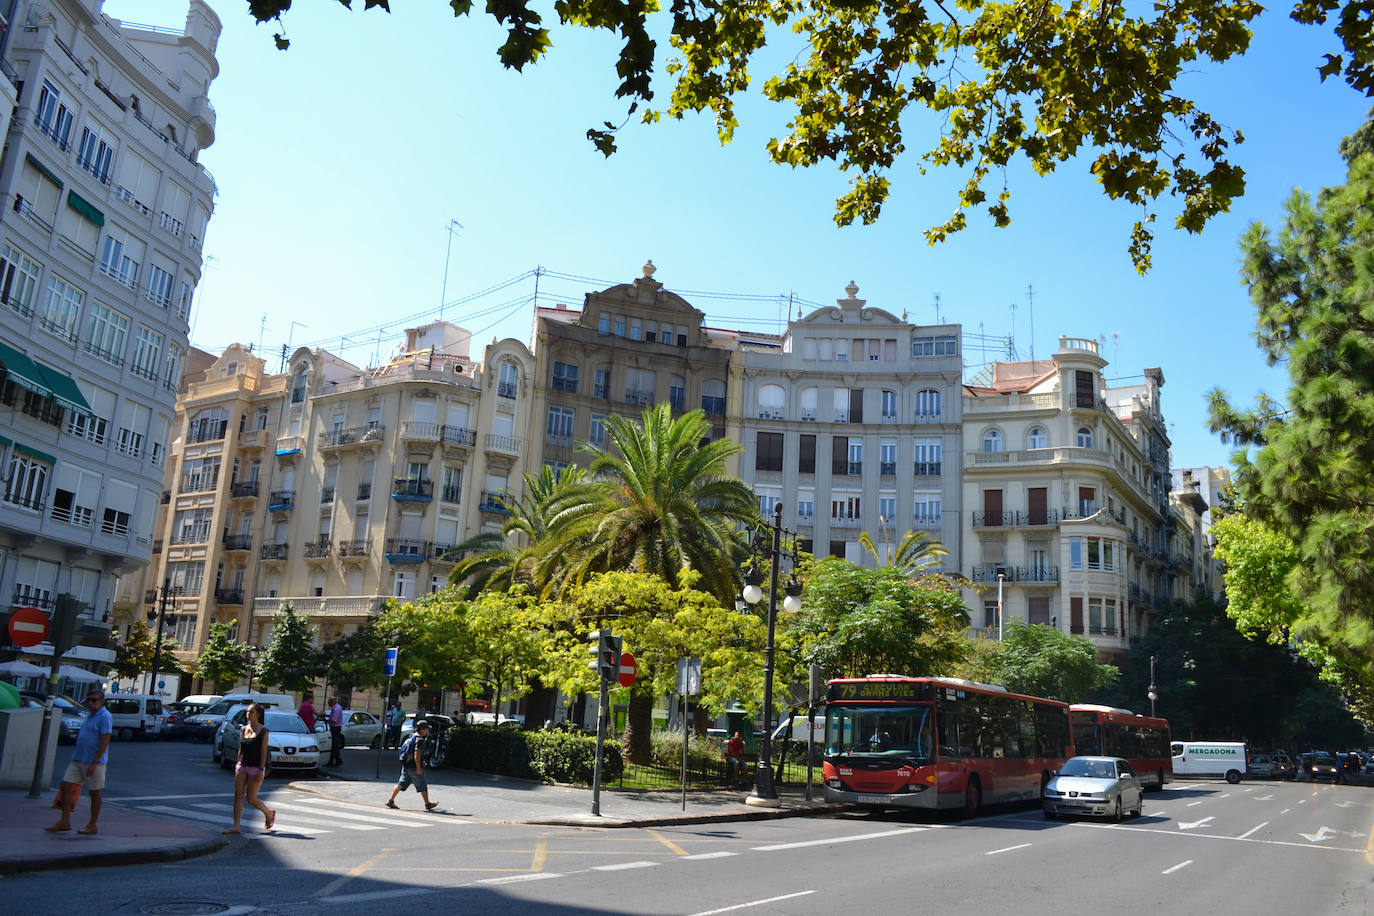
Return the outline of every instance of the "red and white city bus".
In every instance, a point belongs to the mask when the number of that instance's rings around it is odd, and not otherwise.
[[[823,771],[826,801],[873,806],[942,809],[962,808],[971,814],[985,803],[1039,800],[1042,786],[1073,752],[1067,703],[1010,693],[1000,687],[956,679],[876,675],[863,678],[833,680],[828,683]]]
[[[1084,756],[1103,755],[1127,759],[1145,786],[1160,789],[1172,779],[1171,737],[1167,720],[1140,715],[1126,709],[1090,704],[1075,704],[1070,707],[1075,753]]]

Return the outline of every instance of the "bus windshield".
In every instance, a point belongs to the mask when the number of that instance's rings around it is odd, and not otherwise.
[[[827,710],[826,727],[826,755],[896,757],[921,762],[929,761],[931,754],[931,728],[932,708],[928,706],[880,706],[864,707],[831,705]]]

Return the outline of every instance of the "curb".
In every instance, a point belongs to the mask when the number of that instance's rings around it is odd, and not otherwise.
[[[155,849],[99,852],[78,856],[64,855],[60,856],[48,855],[0,860],[0,875],[51,870],[66,870],[183,860],[209,854],[229,845],[229,841],[221,838],[209,838],[180,846]]]

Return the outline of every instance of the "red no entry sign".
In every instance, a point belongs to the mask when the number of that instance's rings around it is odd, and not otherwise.
[[[8,624],[8,632],[11,640],[14,644],[24,647],[34,646],[43,641],[49,635],[50,623],[48,615],[39,609],[32,607],[22,607],[13,611]]]
[[[634,683],[637,667],[635,660],[632,654],[628,652],[621,652],[618,680],[621,687],[629,687]]]

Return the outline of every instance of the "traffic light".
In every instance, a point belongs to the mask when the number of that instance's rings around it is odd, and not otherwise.
[[[614,635],[608,630],[600,630],[591,634],[590,639],[592,643],[588,650],[594,659],[588,666],[590,670],[597,671],[601,679],[612,680],[618,677],[622,644],[622,638]]]

